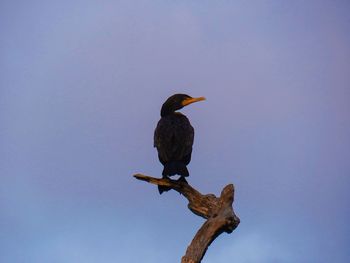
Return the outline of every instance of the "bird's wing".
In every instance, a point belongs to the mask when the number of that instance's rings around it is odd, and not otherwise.
[[[182,160],[186,156],[190,157],[192,151],[192,147],[194,135],[194,130],[186,116],[178,114],[165,118],[161,118],[157,125],[154,135],[154,147],[156,147],[158,151],[159,158],[162,162],[166,162],[170,160]]]
[[[154,147],[156,147],[157,148],[159,157],[162,162],[166,162],[167,161],[171,158],[173,149],[173,134],[174,132],[172,123],[170,119],[168,118],[161,118],[156,127],[154,135]]]

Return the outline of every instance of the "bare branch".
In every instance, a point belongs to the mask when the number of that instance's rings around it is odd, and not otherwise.
[[[206,219],[206,221],[199,230],[188,247],[185,256],[182,257],[181,263],[200,263],[208,247],[215,239],[218,236],[223,232],[230,233],[237,227],[240,222],[240,220],[234,212],[232,206],[234,199],[234,187],[232,183],[224,187],[219,198],[212,194],[203,195],[187,183],[182,181],[173,180],[166,178],[156,178],[140,174],[135,174],[134,177],[139,180],[145,181],[155,185],[169,187],[185,196],[189,202],[188,207],[193,213]]]

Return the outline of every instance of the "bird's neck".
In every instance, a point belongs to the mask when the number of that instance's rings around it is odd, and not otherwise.
[[[176,114],[176,112],[172,111],[167,112],[166,110],[165,112],[161,112],[161,117],[165,117],[170,116]]]
[[[174,112],[170,111],[169,110],[169,109],[162,108],[161,111],[161,117],[165,117],[171,114],[172,113]]]
[[[176,116],[186,116],[180,112],[176,111],[172,111],[174,112],[171,112],[167,114],[163,115],[161,113],[161,117],[163,118],[165,117]]]
[[[161,110],[161,117],[165,117],[171,115],[175,113],[175,110],[173,108],[166,106],[168,105],[163,105],[162,109]]]

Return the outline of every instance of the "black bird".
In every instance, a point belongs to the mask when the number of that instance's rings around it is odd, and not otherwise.
[[[162,173],[163,177],[173,176],[177,174],[181,176],[180,179],[186,181],[184,177],[190,176],[186,166],[188,165],[191,159],[192,148],[194,136],[194,130],[186,116],[181,113],[176,111],[192,103],[205,100],[205,97],[193,98],[185,94],[175,94],[168,98],[163,105],[161,109],[161,118],[158,123],[154,135],[154,145],[157,149],[160,162],[163,164],[164,168]],[[158,186],[160,194],[164,191],[168,191],[170,188]]]

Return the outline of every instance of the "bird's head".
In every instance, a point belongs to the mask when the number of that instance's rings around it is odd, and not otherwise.
[[[204,100],[206,99],[203,97],[194,98],[188,95],[184,94],[175,94],[168,98],[163,105],[161,111],[161,116],[163,117],[172,113],[192,103]]]

